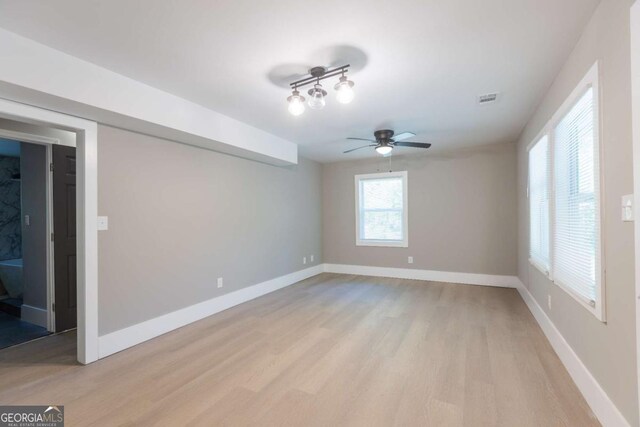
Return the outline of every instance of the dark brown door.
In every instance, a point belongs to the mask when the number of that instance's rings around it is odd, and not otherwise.
[[[54,145],[53,150],[53,211],[54,227],[53,234],[54,242],[55,314],[55,331],[59,332],[77,327],[76,265],[76,148]]]

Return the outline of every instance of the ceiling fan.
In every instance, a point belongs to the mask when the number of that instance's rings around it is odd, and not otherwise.
[[[430,147],[431,143],[407,142],[402,140],[415,136],[415,134],[408,132],[404,132],[394,137],[394,131],[386,129],[384,130],[378,130],[374,132],[375,140],[369,139],[351,137],[346,139],[353,140],[359,140],[372,142],[373,144],[363,146],[345,151],[343,153],[349,153],[364,148],[375,147],[376,152],[382,155],[386,155],[390,154],[394,147],[405,147],[422,148],[426,149]]]

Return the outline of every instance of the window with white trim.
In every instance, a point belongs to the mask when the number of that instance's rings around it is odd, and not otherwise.
[[[599,247],[600,230],[598,154],[595,133],[594,91],[590,86],[554,128],[555,225],[554,230],[554,281],[567,288],[592,307],[596,306],[600,258]]]
[[[547,135],[542,135],[529,150],[529,182],[530,228],[530,261],[539,268],[547,275],[550,269],[549,242],[549,180],[550,170],[549,143]]]
[[[356,244],[360,246],[389,246],[408,247],[407,212],[407,171],[398,172],[380,173],[355,176],[356,210]]]
[[[599,319],[604,321],[604,289],[601,256],[602,247],[601,234],[598,91],[598,68],[596,63],[549,122],[541,136],[529,149],[529,178],[530,262],[580,303]]]

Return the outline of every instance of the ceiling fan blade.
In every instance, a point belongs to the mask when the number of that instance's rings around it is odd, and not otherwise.
[[[375,140],[369,139],[359,138],[353,137],[349,137],[345,139],[352,140],[356,140],[372,142],[376,142]]]
[[[429,143],[408,142],[396,142],[395,144],[394,142],[394,146],[410,147],[419,148],[423,148],[425,149],[431,147],[431,144]]]
[[[342,153],[348,153],[364,148],[373,147],[377,145],[373,144],[371,145],[363,146],[356,148],[345,151]]]
[[[409,138],[413,137],[417,134],[415,134],[411,132],[404,132],[397,135],[394,135],[393,140],[397,142]]]

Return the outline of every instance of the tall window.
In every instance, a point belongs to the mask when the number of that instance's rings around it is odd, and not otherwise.
[[[556,126],[554,130],[555,221],[554,246],[554,277],[556,282],[568,288],[591,306],[595,307],[597,296],[597,281],[599,261],[599,235],[598,160],[594,135],[594,89],[589,87]]]
[[[598,91],[598,68],[596,63],[548,124],[542,137],[531,146],[529,153],[530,258],[531,263],[547,274],[559,286],[565,290],[599,319],[604,320],[604,290],[601,260],[599,140]]]
[[[355,176],[356,196],[356,244],[367,246],[387,246],[408,247],[407,218],[407,171],[399,172],[381,173]]]
[[[549,147],[548,138],[545,134],[530,148],[529,155],[529,192],[530,214],[530,261],[537,266],[544,272],[548,274],[550,269],[549,246],[549,168]]]

